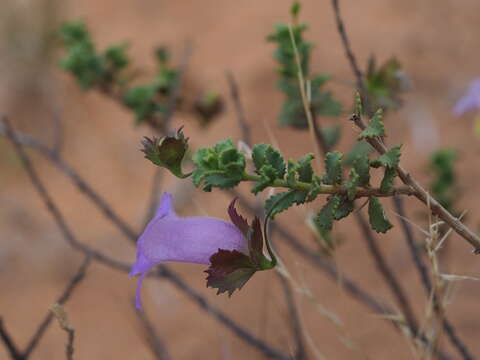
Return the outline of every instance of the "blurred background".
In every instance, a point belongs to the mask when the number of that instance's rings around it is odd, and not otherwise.
[[[154,135],[148,126],[135,126],[132,113],[98,92],[81,90],[71,76],[57,67],[63,51],[54,33],[63,21],[81,19],[88,25],[98,48],[125,41],[140,72],[154,72],[153,49],[160,45],[168,45],[174,64],[180,63],[186,42],[192,43],[192,53],[185,75],[185,96],[192,98],[205,91],[217,91],[225,100],[225,110],[210,124],[203,128],[189,110],[175,113],[172,126],[183,126],[193,148],[210,145],[227,137],[239,140],[240,136],[224,71],[231,70],[237,79],[254,143],[273,142],[287,158],[296,158],[312,151],[308,133],[278,126],[276,118],[284,97],[276,88],[277,65],[272,56],[275,46],[265,40],[278,21],[289,22],[290,0],[242,1],[116,1],[2,0],[0,8],[0,113],[8,115],[15,127],[48,143],[55,140],[59,120],[63,134],[63,158],[81,174],[134,229],[141,231],[149,202],[155,167],[139,152],[141,137]],[[396,55],[413,84],[404,97],[404,105],[398,112],[390,112],[386,120],[389,144],[403,143],[402,164],[426,186],[432,180],[427,166],[431,152],[448,146],[459,151],[456,166],[459,188],[456,206],[460,211],[468,210],[467,223],[477,231],[480,223],[478,194],[480,139],[473,134],[473,116],[453,117],[451,108],[478,73],[480,5],[479,1],[345,0],[340,4],[352,46],[363,69],[373,52],[380,62]],[[83,259],[67,245],[35,191],[8,141],[0,137],[0,289],[0,314],[18,345],[23,347]],[[381,318],[349,298],[340,285],[331,281],[279,242],[279,251],[291,273],[311,291],[314,300],[296,296],[311,358],[322,354],[328,359],[412,359],[409,342]],[[137,280],[99,264],[92,264],[85,279],[65,306],[76,333],[75,349],[77,359],[154,359],[132,303]],[[143,289],[145,309],[173,359],[261,359],[265,356],[248,346],[165,281],[147,280]],[[173,263],[172,267],[194,288],[254,334],[289,354],[295,345],[288,324],[288,314],[280,284],[274,272],[259,273],[230,299],[205,288],[203,266]],[[28,152],[79,240],[129,263],[134,261],[134,248],[70,182],[65,176],[32,150]],[[304,37],[314,43],[311,70],[333,75],[328,87],[348,110],[352,103],[354,78],[342,48],[329,1],[304,0],[300,19],[311,25]],[[360,231],[350,218],[334,230],[342,242],[333,259],[342,271],[385,302],[394,303],[360,238]],[[379,243],[410,297],[420,320],[425,314],[426,300],[398,225],[398,220],[387,204],[387,213],[396,226],[387,236],[378,236]],[[181,215],[207,215],[226,219],[230,195],[217,190],[208,195],[164,172],[159,190],[172,192]],[[476,282],[457,282],[452,289],[448,314],[463,340],[475,355],[480,355],[477,338],[480,322],[477,311],[480,288]],[[448,272],[480,277],[478,262],[465,242],[453,234],[449,240]],[[307,206],[298,207],[277,217],[277,221],[291,230],[307,246],[317,249],[312,232],[305,225],[306,216],[324,204],[320,198]],[[64,359],[65,333],[53,323],[30,359]],[[337,149],[345,151],[354,143],[357,131],[345,116],[323,119],[327,124],[340,123],[344,133]],[[409,218],[424,227],[426,223],[415,199],[407,199]],[[442,348],[453,354],[450,344],[442,338]],[[0,345],[0,360],[9,357]],[[242,192],[254,200],[247,187],[241,187]],[[337,324],[327,314],[338,318]]]

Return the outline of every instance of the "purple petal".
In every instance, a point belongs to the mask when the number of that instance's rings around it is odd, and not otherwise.
[[[471,82],[468,92],[462,97],[459,100],[455,105],[453,109],[454,116],[461,116],[467,112],[476,109],[480,109],[480,77]]]
[[[155,214],[154,219],[159,218],[172,214],[172,215],[176,215],[172,204],[172,195],[169,193],[165,192],[162,197],[160,201],[160,203],[157,209]]]

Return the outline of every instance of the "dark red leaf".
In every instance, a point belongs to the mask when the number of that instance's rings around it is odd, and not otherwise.
[[[231,296],[236,289],[240,290],[256,271],[256,269],[248,256],[236,250],[231,251],[220,249],[210,257],[211,266],[205,271],[208,275],[207,278],[207,287],[217,288],[218,290],[217,295],[226,292]]]
[[[233,199],[228,208],[228,213],[230,218],[232,222],[244,235],[246,237],[248,236],[248,232],[250,228],[248,224],[247,220],[237,213],[235,206],[237,199],[238,198],[234,198],[236,199]]]

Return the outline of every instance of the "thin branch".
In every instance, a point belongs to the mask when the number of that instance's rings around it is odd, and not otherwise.
[[[156,168],[153,176],[150,194],[146,212],[143,223],[144,228],[147,224],[153,217],[159,201],[159,189],[162,181],[163,169],[159,168]]]
[[[473,231],[468,228],[457,218],[451,214],[437,201],[429,196],[428,192],[405,170],[400,166],[396,169],[399,177],[404,184],[411,187],[415,191],[414,196],[416,197],[426,205],[429,201],[431,211],[438,216],[442,220],[452,227],[457,233],[474,247],[474,254],[480,253],[480,238]],[[367,141],[379,154],[385,154],[388,150],[380,138],[368,138]],[[360,116],[352,115],[350,119],[362,130],[366,129],[366,125]]]
[[[0,316],[0,337],[5,345],[6,348],[12,360],[24,360],[24,358],[21,353],[17,346],[15,344],[11,336],[5,326],[2,318]]]
[[[395,275],[393,270],[390,267],[377,243],[376,239],[372,232],[368,223],[360,212],[358,212],[355,217],[365,239],[368,249],[374,260],[378,271],[384,279],[397,301],[408,325],[410,329],[418,329],[417,321],[409,300],[402,286]]]
[[[302,68],[301,65],[301,61],[292,28],[293,27],[289,26],[289,32],[294,54],[297,67],[297,74],[300,90],[304,110],[307,120],[309,127],[309,131],[311,138],[312,144],[315,149],[317,154],[320,155],[322,151],[321,146],[317,142],[316,135],[314,129],[314,123],[313,116],[310,105],[309,100],[306,93],[306,86]],[[321,166],[320,157],[321,156],[317,156],[317,160],[319,167]]]
[[[108,203],[81,177],[79,173],[67,164],[58,153],[51,149],[46,145],[31,136],[12,130],[12,134],[18,143],[24,146],[33,148],[46,158],[59,170],[69,178],[79,191],[86,195],[107,218],[126,236],[134,242],[136,241],[137,233],[123,220],[116,214]],[[7,135],[6,126],[0,122],[0,134]]]
[[[147,341],[154,355],[157,360],[169,360],[170,358],[166,345],[157,333],[152,323],[144,311],[135,310],[145,332]]]
[[[303,334],[301,321],[300,316],[292,289],[288,279],[283,275],[278,272],[276,272],[278,278],[282,286],[286,301],[292,329],[293,336],[294,336],[296,345],[296,349],[294,359],[297,360],[304,360],[308,358],[303,338]]]
[[[72,327],[68,321],[66,312],[60,304],[54,304],[51,309],[52,314],[56,317],[58,321],[60,326],[67,334],[68,339],[66,346],[66,360],[73,360],[74,348],[75,333],[75,329]]]
[[[169,129],[171,120],[177,108],[180,96],[184,78],[188,65],[190,59],[192,54],[192,46],[191,42],[187,42],[178,68],[176,78],[171,92],[169,97],[167,106],[162,121],[161,128],[165,132]]]
[[[14,145],[15,149],[23,164],[35,188],[45,204],[49,212],[55,220],[65,239],[75,250],[80,251],[98,261],[112,268],[126,272],[129,272],[131,266],[113,259],[106,255],[98,251],[94,250],[79,242],[70,229],[64,219],[62,214],[53,201],[45,187],[38,176],[21,144],[17,139],[13,130],[5,118],[3,121],[7,136]],[[165,265],[160,265],[155,276],[164,278],[168,280],[202,308],[237,335],[245,342],[261,351],[269,358],[287,360],[288,356],[269,346],[246,330],[225,314],[213,306],[201,295],[187,285],[178,275],[173,272]]]
[[[334,10],[336,23],[338,32],[341,38],[345,53],[355,77],[358,89],[361,91],[363,97],[364,93],[363,75],[361,71],[355,56],[351,48],[350,42],[346,32],[344,23],[341,16],[339,5],[339,0],[331,0],[332,6]]]
[[[431,293],[432,287],[430,279],[428,274],[429,272],[422,258],[414,237],[411,227],[407,220],[403,200],[399,197],[393,197],[393,200],[396,211],[400,216],[399,217],[400,224],[406,240],[413,262],[418,273],[422,284],[427,296]],[[457,334],[457,332],[454,327],[446,317],[443,317],[442,324],[443,328],[449,340],[453,346],[458,352],[464,360],[474,360],[473,356],[468,348]],[[435,305],[439,300],[435,297],[433,298],[434,306],[434,312],[438,308]]]
[[[90,257],[87,255],[78,270],[73,277],[72,277],[62,293],[55,302],[61,305],[65,304],[73,293],[76,288],[79,284],[85,277],[86,271],[91,262]],[[54,315],[50,310],[44,318],[31,338],[23,353],[23,358],[28,359],[31,354],[36,347],[43,336],[45,332],[51,323]]]
[[[236,116],[237,116],[237,122],[240,128],[241,132],[241,138],[248,146],[252,147],[252,140],[250,128],[247,122],[243,105],[241,101],[239,88],[237,83],[233,75],[230,71],[227,71],[226,75],[229,86],[230,91],[230,95],[234,104]]]

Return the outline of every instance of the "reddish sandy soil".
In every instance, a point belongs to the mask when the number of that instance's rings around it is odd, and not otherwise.
[[[403,164],[426,185],[429,178],[425,167],[429,152],[443,145],[459,148],[458,170],[461,187],[459,206],[469,210],[468,223],[476,228],[480,222],[478,196],[480,140],[472,135],[472,117],[454,118],[450,109],[472,78],[478,74],[480,3],[474,0],[452,1],[342,0],[342,9],[353,47],[362,65],[373,51],[381,61],[396,54],[413,81],[413,89],[405,98],[405,108],[387,118],[390,143],[404,142]],[[187,40],[193,40],[194,48],[187,75],[189,83],[198,88],[215,89],[227,95],[225,70],[231,70],[237,77],[255,142],[275,141],[288,157],[295,158],[311,150],[308,134],[277,127],[275,117],[283,99],[275,87],[276,77],[271,45],[264,40],[276,22],[288,20],[289,0],[242,1],[173,1],[85,0],[54,6],[58,14],[48,13],[45,20],[85,18],[100,46],[127,39],[137,67],[153,70],[151,49],[160,43],[169,44],[177,61]],[[0,89],[1,112],[7,112],[18,127],[50,141],[52,112],[59,113],[65,125],[65,159],[107,199],[109,204],[133,227],[141,229],[154,170],[138,150],[140,137],[151,133],[147,127],[132,127],[132,115],[99,94],[81,92],[71,78],[54,67],[55,60],[42,57],[41,50],[26,51],[40,40],[33,24],[45,15],[33,6],[34,1],[6,1],[2,24],[15,23],[19,38],[1,45],[0,73],[6,88]],[[0,224],[2,239],[0,250],[0,313],[18,345],[24,345],[82,260],[63,240],[6,141],[0,139]],[[338,284],[332,282],[279,242],[279,250],[294,278],[303,280],[314,296],[314,302],[297,295],[305,332],[310,336],[309,352],[312,358],[343,359],[413,359],[408,342],[380,317],[348,297]],[[75,344],[77,359],[153,359],[132,305],[136,280],[95,263],[65,308],[78,336]],[[144,286],[145,309],[174,359],[263,359],[262,355],[238,339],[165,281],[148,280]],[[201,266],[172,264],[191,286],[257,336],[288,353],[294,348],[281,288],[273,272],[259,273],[231,300],[205,288]],[[56,169],[31,152],[42,176],[80,240],[125,261],[134,261],[134,248]],[[333,74],[330,87],[347,106],[351,103],[353,77],[341,47],[329,1],[305,1],[301,17],[311,25],[306,37],[315,43],[312,69]],[[338,235],[346,240],[334,258],[342,270],[382,301],[395,303],[371,260],[355,223],[348,220],[338,226]],[[455,285],[447,312],[474,355],[480,355],[478,301],[480,289],[476,282],[462,282]],[[411,298],[418,317],[423,319],[427,303],[398,226],[387,236],[378,236],[380,244]],[[177,193],[178,207],[183,215],[204,214],[225,218],[229,197],[217,191],[207,195],[165,173],[162,188]],[[175,125],[184,125],[194,147],[211,144],[227,136],[239,138],[231,102],[225,113],[204,132],[189,115],[180,114],[174,118]],[[480,276],[478,261],[458,235],[450,237],[449,265],[452,273]],[[30,359],[64,359],[65,334],[54,323]],[[305,245],[315,247],[308,229],[302,224],[306,213],[322,206],[320,201],[278,217],[278,221],[294,231]],[[340,118],[345,135],[338,149],[345,150],[353,141],[356,131],[344,118]],[[416,200],[408,199],[409,216],[422,225]],[[342,325],[337,327],[321,310],[336,314]],[[22,15],[19,20],[8,15],[14,7]],[[449,343],[442,338],[443,348],[454,355]],[[0,360],[9,358],[0,345]]]

